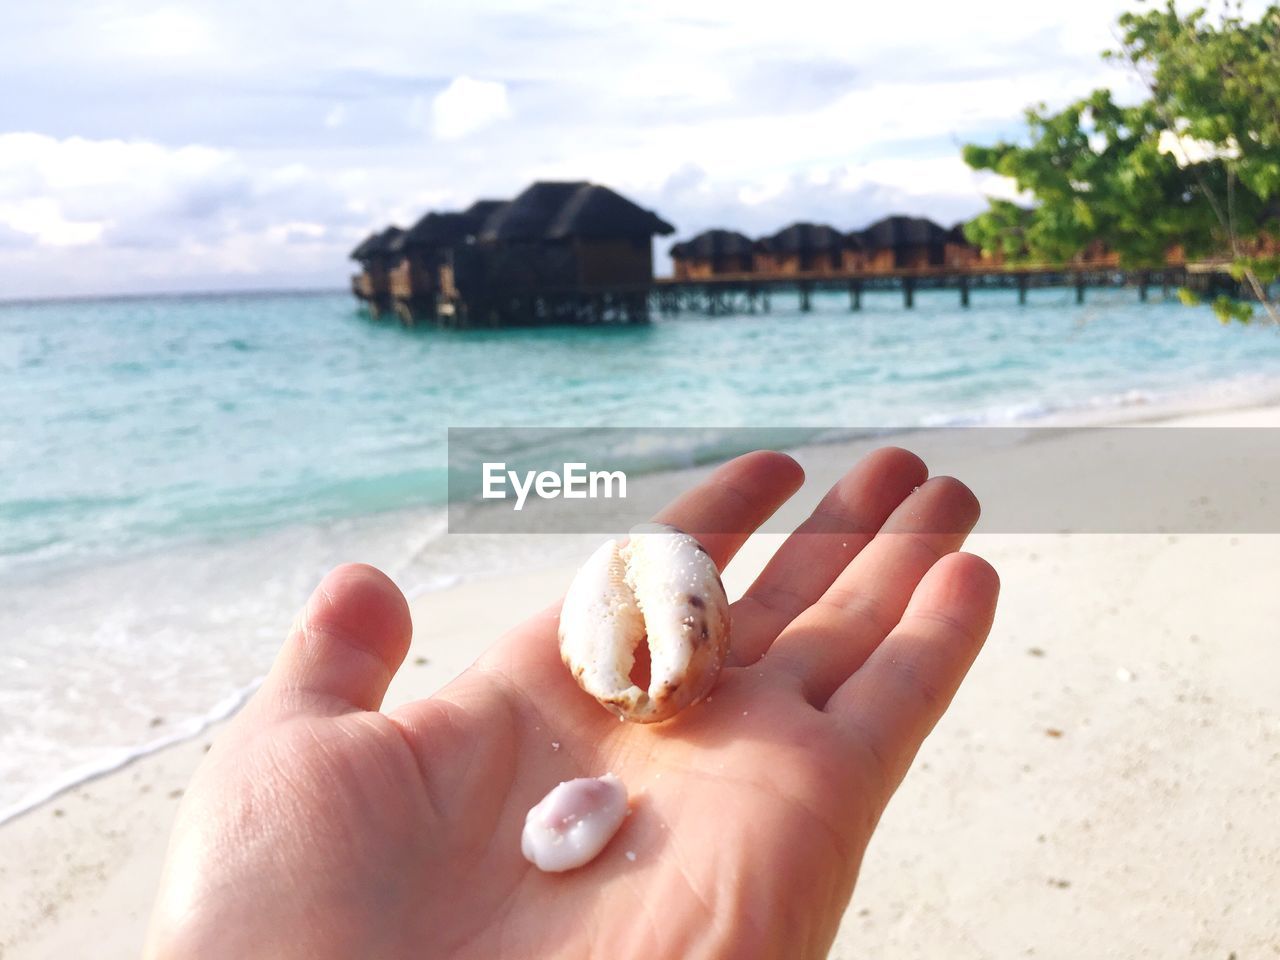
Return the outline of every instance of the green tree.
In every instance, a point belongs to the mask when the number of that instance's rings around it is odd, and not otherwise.
[[[1055,113],[1042,104],[1027,110],[1028,136],[1024,142],[964,147],[964,159],[972,168],[1004,174],[1035,199],[1030,210],[997,200],[966,228],[970,240],[1011,260],[1068,261],[1096,240],[1118,253],[1122,265],[1136,268],[1162,265],[1169,249],[1180,244],[1188,258],[1227,257],[1231,274],[1243,283],[1275,323],[1280,317],[1266,290],[1280,272],[1277,239],[1280,235],[1280,6],[1271,5],[1255,20],[1246,19],[1238,2],[1225,4],[1216,17],[1201,8],[1182,14],[1170,0],[1164,8],[1123,14],[1118,21],[1120,48],[1103,55],[1129,66],[1144,82],[1147,98],[1130,105],[1117,103],[1110,90],[1101,89]],[[1220,297],[1213,306],[1223,320],[1252,318],[1253,304]]]

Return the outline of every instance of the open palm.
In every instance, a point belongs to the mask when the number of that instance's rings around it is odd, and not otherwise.
[[[711,697],[663,725],[623,724],[579,690],[558,658],[555,607],[515,629],[437,696],[383,714],[376,711],[407,649],[411,630],[405,601],[389,580],[371,568],[351,565],[330,573],[307,605],[268,680],[210,754],[187,792],[173,836],[149,939],[151,957],[822,957],[830,946],[873,828],[924,737],[944,710],[991,626],[998,580],[983,560],[955,552],[978,517],[975,498],[956,480],[935,477],[909,452],[884,448],[862,461],[831,490],[734,607],[731,659]],[[522,858],[519,839],[526,811],[559,781],[612,771],[624,780],[632,797],[632,814],[599,859],[569,874],[543,875]],[[722,568],[753,530],[801,485],[800,468],[781,454],[755,453],[732,461],[657,518],[696,535]]]

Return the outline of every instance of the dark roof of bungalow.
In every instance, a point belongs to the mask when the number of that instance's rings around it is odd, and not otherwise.
[[[365,238],[349,255],[351,259],[363,262],[378,256],[391,252],[391,245],[397,241],[405,232],[400,227],[390,226],[381,231],[376,232]]]
[[[675,232],[675,228],[652,212],[639,206],[607,187],[588,183],[573,195],[552,224],[548,234],[552,238],[575,236],[594,236],[598,237],[670,235]]]
[[[479,235],[482,240],[523,240],[540,239],[546,237],[552,222],[574,194],[587,184],[583,182],[544,182],[536,182],[503,207],[493,212]]]
[[[674,228],[651,212],[633,203],[608,188],[583,181],[565,182],[541,181],[533,184],[508,204],[494,212],[480,233],[481,240],[513,241],[543,239],[562,239],[570,237],[620,237],[666,235],[674,232]]]
[[[475,220],[466,212],[429,212],[422,217],[397,240],[392,242],[392,250],[447,246],[463,242],[468,235],[473,235],[476,231]]]
[[[379,232],[373,232],[363,239],[349,254],[349,258],[355,260],[363,260],[368,254],[372,246],[379,236]]]
[[[389,252],[396,253],[408,249],[457,245],[480,233],[489,219],[499,210],[507,205],[509,201],[491,199],[477,200],[465,210],[458,212],[428,212],[399,237],[389,242],[387,246]]]
[[[859,232],[865,247],[873,249],[894,248],[908,246],[941,244],[947,242],[949,231],[928,218],[893,215],[876,222]]]
[[[750,238],[739,232],[722,229],[710,229],[682,242],[673,245],[670,250],[671,256],[678,258],[711,258],[719,256],[736,256],[749,255],[753,252],[754,244]]]
[[[471,218],[475,225],[477,232],[481,230],[490,217],[500,209],[506,206],[511,201],[496,199],[482,199],[475,202],[465,210],[464,214]]]
[[[770,236],[762,238],[759,242],[760,248],[768,252],[781,253],[822,252],[843,249],[846,245],[846,235],[832,226],[803,222],[797,222]]]
[[[965,244],[969,243],[965,233],[966,221],[959,221],[952,226],[948,232],[947,240],[950,242]]]

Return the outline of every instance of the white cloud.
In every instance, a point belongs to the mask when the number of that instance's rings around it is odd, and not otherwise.
[[[336,129],[344,125],[347,119],[347,111],[345,105],[341,104],[335,104],[326,114],[323,121],[324,126],[329,129]]]
[[[34,133],[0,134],[0,223],[36,236],[43,246],[77,246],[99,242],[108,231],[126,231],[140,223],[165,223],[177,234],[186,222],[208,220],[226,202],[247,190],[248,174],[231,152],[199,146],[171,148],[145,141],[94,140],[78,137],[61,139]],[[22,184],[20,191],[4,185]]]
[[[134,58],[161,59],[171,60],[206,56],[217,51],[218,47],[215,30],[210,21],[194,11],[184,7],[171,5],[129,16],[108,19],[101,32],[101,42],[111,52]]]
[[[432,100],[432,131],[439,140],[459,140],[512,115],[505,84],[497,81],[476,80],[468,76],[459,76]]]
[[[256,165],[233,151],[194,145],[170,148],[154,142],[51,137],[32,133],[0,134],[0,295],[31,295],[206,286],[219,274],[240,285],[259,277],[304,278],[307,284],[342,282],[341,264],[356,237],[384,210],[376,207],[371,214],[353,211],[354,197],[341,189],[342,177],[328,177],[302,164]],[[361,179],[350,182],[359,191]]]
[[[324,224],[304,221],[291,222],[278,224],[268,227],[265,234],[270,240],[281,243],[293,243],[314,242],[323,240],[329,235],[329,230]]]
[[[383,0],[376,17],[347,0],[316,0],[302,29],[295,6],[250,0],[46,0],[22,6],[0,34],[0,87],[22,90],[0,112],[0,292],[121,290],[303,282],[342,284],[346,253],[363,232],[394,219],[404,226],[427,208],[457,208],[480,196],[510,196],[536,177],[587,177],[632,195],[687,232],[717,223],[759,232],[803,216],[850,227],[897,208],[947,221],[981,209],[984,195],[1011,195],[1010,185],[961,164],[958,144],[1017,135],[1025,105],[1043,99],[1055,106],[1106,83],[1123,90],[1133,77],[1099,61],[1097,52],[1114,44],[1111,26],[1132,0],[1075,0],[1069,5],[986,0],[980,10],[939,0],[901,0],[887,7],[805,0],[744,6],[736,0],[660,0],[638,5],[603,5],[593,0],[478,0],[464,5]]]
[[[8,224],[0,223],[0,249],[24,249],[33,246],[36,241],[35,234],[19,230]]]
[[[903,150],[890,147],[897,141],[941,139],[938,156],[947,158],[948,181],[955,181],[955,171],[968,170],[959,159],[959,145],[946,139],[968,129],[982,128],[1019,115],[1026,101],[1025,88],[1017,89],[997,77],[942,83],[877,83],[851,91],[822,107],[763,118],[747,115],[716,120],[667,123],[648,130],[640,143],[621,142],[615,137],[576,141],[569,162],[587,169],[606,169],[634,183],[653,183],[664,178],[685,162],[692,162],[725,178],[753,180],[764,190],[771,179],[839,164],[862,164],[906,188],[926,189],[930,186],[910,160],[897,156],[886,162],[863,161],[868,154],[900,154]],[[1036,78],[1045,84],[1056,79],[1047,75]]]
[[[106,224],[101,221],[86,220],[72,221],[65,216],[59,204],[53,197],[35,196],[0,201],[0,226],[6,227],[15,232],[28,235],[40,244],[54,247],[77,246],[94,242],[100,239]]]

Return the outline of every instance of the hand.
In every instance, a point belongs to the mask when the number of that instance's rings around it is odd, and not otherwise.
[[[955,552],[978,517],[978,503],[963,485],[949,478],[929,479],[924,464],[906,451],[885,448],[867,457],[836,485],[734,606],[731,658],[709,700],[656,727],[621,723],[578,688],[557,655],[556,605],[509,633],[439,695],[378,713],[387,685],[408,650],[411,628],[406,602],[389,579],[370,567],[343,566],[326,577],[301,614],[266,682],[209,754],[181,805],[153,918],[148,957],[455,958],[637,957],[804,958],[825,956],[851,895],[864,850],[886,803],[983,644],[993,617],[999,580],[984,560]],[[624,779],[634,811],[599,858],[574,873],[543,875],[522,858],[519,839],[527,810],[560,781],[612,772]],[[801,468],[782,454],[758,453],[736,459],[669,507],[658,519],[695,534],[722,568],[754,529],[801,486]]]

